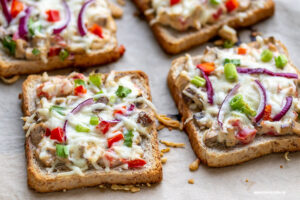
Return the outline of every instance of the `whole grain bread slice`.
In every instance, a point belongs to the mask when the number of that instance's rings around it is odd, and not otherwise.
[[[172,66],[168,75],[168,86],[175,101],[178,109],[183,118],[184,123],[184,128],[188,135],[192,148],[201,161],[211,167],[221,167],[239,164],[264,155],[278,152],[295,151],[300,151],[300,137],[295,135],[281,136],[270,136],[264,135],[255,137],[254,141],[249,144],[228,148],[216,148],[208,147],[204,142],[204,131],[201,131],[194,121],[195,120],[186,120],[193,118],[193,112],[189,108],[188,104],[184,101],[182,92],[176,83],[177,77],[182,70],[186,61],[185,57],[180,57],[172,62]],[[287,56],[288,52],[285,46],[280,41],[275,41]],[[202,56],[193,57],[194,60],[198,59]],[[256,42],[249,44],[255,46]],[[299,70],[294,66],[300,76]],[[274,38],[268,39],[274,42]]]
[[[40,72],[69,67],[93,67],[91,66],[106,64],[117,60],[123,55],[125,50],[123,46],[118,47],[117,38],[116,40],[115,32],[117,28],[113,18],[111,16],[108,20],[109,25],[114,31],[111,36],[111,40],[106,44],[104,49],[94,50],[90,54],[82,53],[77,53],[70,56],[64,60],[62,60],[57,56],[48,57],[48,61],[44,62],[41,60],[33,60],[17,59],[13,57],[8,55],[4,50],[0,50],[0,76],[6,77],[14,75],[27,74],[39,73]]]
[[[206,25],[199,30],[190,30],[182,32],[176,30],[158,23],[151,25],[151,28],[156,38],[160,44],[163,49],[168,53],[172,54],[176,54],[195,46],[202,44],[206,42],[211,39],[217,35],[219,30],[225,25],[227,25],[233,28],[240,28],[250,26],[259,22],[273,15],[275,10],[275,3],[271,0],[259,0],[263,2],[263,6],[259,8],[250,8],[245,12],[245,16],[242,21],[238,15],[239,14],[227,15],[224,19],[220,20],[216,23],[211,25]],[[144,14],[147,10],[151,9],[151,0],[132,0],[136,5],[141,13],[145,15],[146,19],[149,23],[155,18],[155,14]]]
[[[32,141],[31,136],[26,137],[25,147],[27,162],[27,169],[28,185],[35,190],[39,192],[50,192],[83,187],[96,186],[102,184],[124,184],[155,183],[162,181],[162,168],[160,160],[160,154],[159,154],[157,134],[155,123],[153,123],[150,128],[148,139],[146,136],[142,141],[147,163],[143,168],[137,169],[130,169],[121,171],[117,169],[111,169],[108,173],[104,170],[89,170],[85,172],[83,176],[76,174],[62,176],[57,173],[48,174],[39,163],[35,157],[34,148],[35,148]],[[29,116],[33,114],[36,108],[35,100],[36,94],[36,85],[42,82],[42,76],[36,75],[31,75],[23,82],[23,108],[24,116]],[[131,76],[131,80],[143,91],[145,97],[151,102],[151,96],[148,79],[147,75],[143,72],[139,71],[128,71],[126,72],[116,72],[116,79],[126,76]],[[154,120],[154,113],[152,109],[147,108],[147,112],[150,113],[152,119]],[[104,77],[108,77],[106,73]]]

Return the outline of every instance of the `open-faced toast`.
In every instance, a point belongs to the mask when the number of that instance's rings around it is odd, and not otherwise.
[[[174,60],[168,76],[168,84],[179,111],[183,117],[185,130],[188,134],[190,142],[194,151],[201,161],[211,167],[220,167],[238,164],[268,154],[275,152],[296,151],[300,150],[299,125],[297,115],[299,111],[298,86],[298,80],[299,70],[291,63],[286,49],[283,44],[273,38],[263,40],[260,37],[258,41],[230,49],[208,48],[204,54],[192,58],[188,55]]]
[[[23,84],[23,107],[26,135],[26,149],[28,186],[40,192],[47,192],[105,184],[123,184],[156,183],[162,180],[162,170],[158,147],[157,134],[154,121],[154,115],[147,75],[140,71],[129,71],[127,72],[112,72],[108,74],[92,74],[88,77],[78,73],[73,73],[68,76],[58,76],[48,77],[46,73],[42,76],[30,75]]]
[[[0,31],[1,44],[0,51],[0,75],[5,77],[18,74],[22,74],[37,73],[43,71],[73,66],[86,67],[108,63],[116,60],[122,56],[125,50],[123,46],[118,47],[116,36],[116,25],[112,16],[116,9],[108,4],[106,0],[78,1],[57,0],[53,1],[44,0],[40,1],[33,1],[20,2],[10,1],[6,3],[6,9],[13,10],[5,15],[5,12],[1,12]],[[15,7],[20,8],[13,12]]]
[[[210,23],[201,25],[197,21],[197,17],[202,19],[204,14],[205,6],[201,11],[201,7],[198,14],[194,11],[195,14],[191,16],[196,20],[187,20],[192,25],[198,27],[189,28],[186,23],[180,23],[182,17],[176,13],[186,9],[186,5],[192,8],[199,6],[194,3],[187,0],[182,0],[182,1],[187,1],[184,8],[173,9],[175,14],[168,17],[168,14],[162,16],[161,19],[165,25],[163,25],[156,21],[156,14],[153,8],[153,2],[158,5],[161,1],[163,6],[168,5],[168,2],[164,2],[164,0],[133,0],[142,14],[144,14],[156,38],[164,50],[168,53],[175,54],[181,52],[190,48],[206,42],[218,34],[219,30],[225,25],[235,28],[247,27],[256,23],[273,15],[275,8],[274,0],[240,1],[240,5],[244,2],[250,2],[249,6],[238,11],[231,11],[223,16],[221,14],[227,11],[225,8],[219,8],[223,11],[216,9],[216,13],[211,13],[212,19]],[[202,4],[209,4],[209,1],[202,1]],[[170,3],[175,2],[181,2],[179,1],[174,1],[170,0]],[[183,30],[179,30],[181,25],[182,25]],[[236,2],[236,0],[228,0],[231,1]],[[200,4],[201,1],[196,1]],[[169,9],[166,13],[170,11]]]

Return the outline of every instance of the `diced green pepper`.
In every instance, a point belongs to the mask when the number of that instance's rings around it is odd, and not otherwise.
[[[30,35],[30,36],[34,36],[35,34],[35,30],[33,26],[34,22],[35,23],[33,19],[31,18],[29,18],[28,23],[28,31]],[[37,27],[37,31],[41,32],[42,25],[41,27],[41,25]]]
[[[282,54],[280,55],[279,56],[275,58],[275,63],[277,68],[283,69],[288,62],[288,60],[286,56]]]
[[[102,83],[101,75],[99,74],[93,74],[89,76],[89,81],[94,85],[100,88],[100,87]]]
[[[221,0],[210,0],[210,3],[213,5],[219,5],[221,2]]]
[[[131,89],[124,87],[120,85],[117,90],[116,93],[117,96],[121,98],[124,98],[125,97],[132,92]]]
[[[132,141],[134,134],[133,136],[133,132],[134,131],[130,130],[124,135],[124,145],[129,146],[127,147],[132,147]]]
[[[76,79],[74,80],[75,86],[76,87],[81,85],[85,86],[85,81],[81,79]]]
[[[240,94],[238,94],[236,95],[232,98],[230,102],[230,106],[232,110],[237,110],[247,115],[254,117],[256,115],[256,111],[255,111],[251,108],[250,107],[243,99],[243,96]]]
[[[1,42],[3,46],[3,47],[7,49],[11,55],[14,55],[15,53],[16,47],[16,43],[13,39],[12,41],[12,37],[10,36],[5,36],[1,41]]]
[[[235,65],[231,63],[227,63],[226,65],[225,63],[224,70],[225,77],[228,81],[232,82],[236,81],[238,78],[238,74],[236,68],[236,66]]]
[[[90,124],[93,125],[98,125],[99,123],[99,118],[96,116],[91,116],[90,120]]]
[[[35,55],[39,55],[40,54],[40,50],[36,48],[35,47],[32,51],[32,54]]]
[[[67,158],[69,154],[69,150],[67,146],[65,145],[60,144],[56,144],[56,155],[63,158]]]
[[[267,49],[266,49],[262,52],[261,56],[261,60],[264,62],[268,62],[272,60],[273,56],[273,55],[272,51],[271,51]]]
[[[78,124],[77,126],[76,124],[75,130],[78,132],[90,132],[90,129],[88,127],[84,127],[84,126]]]
[[[224,44],[223,45],[224,48],[232,48],[233,47],[235,43],[229,40],[225,40]]]
[[[206,82],[206,80],[198,76],[195,76],[191,81],[191,83],[197,87],[201,87],[205,86]]]
[[[224,65],[228,64],[226,63],[231,63],[235,65],[236,66],[240,66],[241,65],[240,60],[241,59],[230,59],[226,58],[224,61]]]
[[[110,104],[114,104],[116,101],[116,96],[110,96],[109,101]]]
[[[65,113],[63,111],[67,109],[64,107],[59,106],[55,105],[54,105],[50,107],[50,112],[54,111],[60,114],[61,115],[65,116]]]
[[[59,56],[62,61],[63,61],[69,56],[69,52],[67,50],[63,49],[61,49],[60,53],[59,51]]]

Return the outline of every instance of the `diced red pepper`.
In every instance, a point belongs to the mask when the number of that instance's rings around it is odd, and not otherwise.
[[[61,50],[61,48],[59,47],[52,47],[49,49],[48,56],[50,57],[59,55],[59,54]]]
[[[177,4],[180,3],[181,0],[170,0],[170,5],[172,6]]]
[[[107,140],[108,144],[108,148],[110,148],[113,144],[114,143],[119,141],[123,139],[124,137],[122,133],[120,133],[116,135],[111,138],[108,138]]]
[[[121,56],[125,53],[126,50],[124,45],[120,45],[118,49]]]
[[[11,14],[14,19],[24,8],[24,7],[23,3],[17,0],[13,0],[12,2],[11,9]]]
[[[64,132],[62,128],[58,127],[56,128],[51,131],[50,139],[56,140],[60,142],[64,142],[65,137],[64,136]]]
[[[241,48],[238,48],[238,54],[243,55],[245,55],[247,53],[247,49],[243,48],[239,47]]]
[[[225,4],[228,11],[228,12],[232,12],[234,10],[238,8],[239,4],[240,3],[236,0],[227,0]]]
[[[46,132],[45,136],[48,137],[51,135],[51,130],[48,128],[46,128]]]
[[[37,95],[39,98],[42,97],[47,97],[45,98],[50,99],[50,95],[46,92],[45,92],[42,90],[44,86],[44,84],[41,84],[36,90]]]
[[[47,21],[52,22],[56,22],[60,20],[60,14],[58,10],[47,10],[46,12],[47,16],[48,14]]]
[[[80,96],[87,93],[87,91],[83,85],[80,85],[74,88],[74,93],[76,96]]]
[[[84,80],[84,78],[85,78],[83,74],[79,73],[77,73],[73,75],[72,78],[75,79],[80,79]]]
[[[263,120],[268,120],[268,121],[272,120],[271,115],[272,110],[272,106],[268,104],[269,105],[266,105],[264,112]]]
[[[111,126],[111,124],[109,122],[105,121],[101,121],[96,127],[97,130],[101,130],[99,131],[103,134],[106,134],[109,130]]]
[[[213,14],[213,18],[216,20],[220,18],[220,17],[223,13],[223,9],[221,8],[219,8],[216,13]]]
[[[248,144],[248,143],[252,142],[257,132],[257,130],[255,129],[245,128],[241,128],[238,132],[236,136],[236,137],[240,142],[244,144]]]
[[[141,159],[134,159],[136,160],[132,160],[125,162],[127,163],[129,168],[136,168],[143,167],[147,162],[145,160]]]
[[[204,73],[208,75],[213,71],[215,70],[215,66],[214,63],[200,63],[202,64],[198,64],[197,67],[197,68],[201,69]]]
[[[114,111],[113,116],[115,117],[117,114],[122,115],[126,113],[126,106],[122,106],[122,109],[118,109]]]
[[[103,35],[101,26],[100,26],[96,24],[95,23],[92,27],[88,28],[89,31],[95,35],[99,36],[97,37],[103,38]]]

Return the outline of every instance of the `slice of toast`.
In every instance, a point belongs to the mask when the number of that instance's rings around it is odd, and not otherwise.
[[[36,142],[31,132],[34,128],[27,134],[25,147],[26,151],[27,165],[28,185],[32,188],[39,192],[49,192],[91,186],[96,186],[102,184],[125,184],[152,183],[160,182],[162,178],[162,168],[159,155],[157,135],[155,123],[149,125],[147,133],[148,137],[142,137],[141,141],[141,145],[144,152],[144,159],[148,162],[144,167],[123,169],[117,167],[108,169],[104,168],[97,169],[92,168],[82,172],[81,174],[68,172],[60,174],[62,172],[47,172],[45,167],[41,163],[38,158],[36,152]],[[36,87],[45,79],[41,76],[35,75],[30,75],[23,84],[23,108],[24,116],[32,116],[32,114],[36,112],[37,100]],[[140,71],[129,71],[125,72],[115,72],[114,80],[128,76],[132,82],[142,91],[142,95],[149,101],[151,101],[151,95],[147,75]],[[148,114],[154,123],[154,114],[152,109],[147,105],[142,108]],[[103,82],[105,85],[108,74],[103,74],[102,77]],[[65,76],[56,76],[56,77],[65,78]],[[54,77],[50,77],[46,80],[50,80]]]
[[[205,129],[200,130],[200,129],[193,117],[195,112],[190,109],[188,102],[184,97],[182,88],[189,83],[185,83],[179,78],[179,74],[183,71],[187,61],[186,57],[180,57],[172,62],[172,66],[168,75],[168,86],[175,101],[178,109],[183,118],[185,131],[187,132],[192,147],[195,153],[200,159],[204,163],[211,167],[221,167],[239,164],[258,157],[275,152],[298,151],[300,150],[300,138],[298,134],[275,136],[271,136],[267,134],[261,135],[257,134],[252,142],[248,144],[242,144],[231,147],[221,146],[212,146],[208,145],[204,142],[205,134]],[[280,52],[288,55],[286,47],[278,41],[275,41],[273,37],[264,41],[270,44],[270,46],[278,48]],[[193,63],[199,63],[203,56],[204,55],[192,57]],[[298,75],[300,75],[299,70],[289,61],[292,68],[294,68]],[[249,46],[255,47],[259,42],[254,42],[249,44]],[[216,118],[211,120],[217,121]]]
[[[217,35],[219,30],[225,25],[227,25],[233,28],[240,28],[250,26],[259,22],[273,15],[274,14],[275,6],[273,0],[259,0],[263,2],[263,6],[259,8],[249,8],[245,13],[245,17],[241,20],[237,14],[227,16],[223,19],[211,25],[207,25],[202,28],[198,30],[190,30],[182,32],[176,30],[166,26],[160,25],[158,22],[150,26],[156,38],[160,44],[163,49],[168,53],[172,54],[176,54],[195,46],[202,44],[206,42],[211,39]],[[147,10],[151,9],[151,0],[133,0],[136,5],[142,14],[144,14],[146,18],[148,23],[155,18],[155,14],[145,14]]]
[[[14,55],[9,54],[6,48],[0,48],[0,76],[7,77],[14,75],[39,73],[40,72],[69,67],[89,67],[106,64],[117,60],[124,54],[125,50],[123,45],[118,47],[118,44],[116,36],[116,32],[117,28],[113,16],[120,18],[123,12],[116,6],[112,4],[108,4],[108,8],[111,13],[107,15],[105,19],[100,16],[97,18],[99,24],[104,23],[101,34],[107,34],[105,31],[109,32],[109,34],[102,37],[102,41],[94,40],[95,46],[99,46],[86,50],[81,47],[69,47],[65,38],[60,45],[61,34],[65,34],[66,30],[57,35],[53,34],[49,36],[42,36],[46,38],[38,38],[41,36],[31,36],[34,38],[28,41],[28,35],[25,39],[20,38],[14,39],[16,43],[15,50],[20,49],[21,57]],[[33,48],[34,49],[41,48],[39,49],[50,48],[45,55],[46,59],[31,54],[28,50]],[[66,49],[68,52],[68,58],[61,58],[57,52],[52,55],[51,48],[53,48],[56,52],[58,47],[61,49]],[[37,47],[29,45],[32,43],[39,43],[35,41],[35,37],[43,42],[45,40],[44,44]],[[1,36],[1,41],[8,33],[11,38],[11,32],[5,33],[4,31],[4,36]],[[0,28],[5,29],[5,24],[2,24]],[[73,12],[73,8],[70,1],[71,12]],[[66,34],[70,37],[74,37],[72,34]],[[76,13],[71,17],[77,17]],[[38,56],[44,53],[39,52]],[[11,26],[16,26],[19,24],[14,24]],[[22,47],[20,43],[25,43]],[[74,36],[78,38],[79,34]],[[10,30],[10,26],[6,29]],[[49,42],[53,46],[48,45]],[[21,40],[19,44],[17,41]],[[79,46],[83,44],[80,42]],[[91,45],[89,47],[85,44],[88,49]],[[77,27],[73,27],[77,30]],[[54,37],[49,39],[48,37]],[[89,33],[85,35],[91,34]]]

